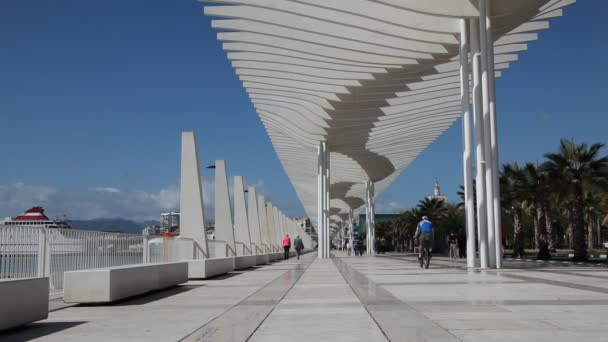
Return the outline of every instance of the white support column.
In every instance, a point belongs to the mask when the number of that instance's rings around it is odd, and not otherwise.
[[[317,214],[317,224],[316,228],[318,237],[318,258],[325,258],[325,246],[324,242],[325,230],[325,184],[325,143],[320,141],[318,148],[318,194],[317,203],[318,207]]]
[[[277,248],[282,248],[282,238],[285,234],[282,232],[283,228],[283,219],[282,214],[279,209],[275,207],[274,209],[275,221],[275,242],[277,246]]]
[[[260,221],[260,228],[262,240],[262,248],[265,254],[270,252],[270,247],[269,243],[270,239],[268,233],[268,225],[266,208],[266,204],[264,196],[260,195],[258,198],[258,213]]]
[[[260,219],[258,213],[258,207],[256,191],[254,187],[250,186],[248,189],[248,222],[249,220],[250,233],[252,244],[255,244],[255,250],[251,250],[255,254],[262,253],[263,249],[262,238],[260,228]]]
[[[272,251],[277,251],[277,240],[275,216],[275,210],[273,206],[272,202],[267,202],[266,209],[267,213],[268,231],[269,241],[269,245]]]
[[[216,160],[215,165],[215,231],[216,239],[225,241],[228,247],[225,256],[234,256],[235,249],[235,238],[232,217],[232,213],[229,194],[227,175],[225,161],[223,160]]]
[[[250,229],[248,221],[247,210],[245,199],[245,192],[243,178],[240,176],[234,176],[234,227],[235,241],[244,244],[251,252],[253,254],[251,242],[251,238]],[[237,255],[241,256],[244,255],[249,255],[240,244],[236,249]]]
[[[491,140],[490,103],[489,76],[488,59],[489,51],[487,41],[487,26],[488,0],[479,0],[479,7],[480,45],[481,58],[483,109],[483,149],[485,164],[486,197],[487,217],[489,268],[496,268],[496,243],[494,215],[494,206],[493,202],[494,198],[493,170]]]
[[[284,217],[280,209],[279,209],[275,207],[275,214],[276,218],[275,229],[275,237],[278,248],[282,248],[282,237],[285,235],[284,230],[285,230],[284,223]]]
[[[324,191],[325,199],[325,239],[324,243],[325,253],[325,258],[330,258],[330,249],[331,245],[330,240],[330,188],[331,184],[330,169],[331,168],[329,146],[325,143],[324,155],[325,163],[325,193]]]
[[[481,89],[481,73],[479,43],[479,24],[477,19],[470,19],[470,36],[473,76],[473,96],[474,118],[475,141],[476,163],[476,183],[477,215],[477,224],[479,240],[479,246],[480,264],[482,269],[488,269],[488,251],[487,228],[487,213],[485,183],[485,163],[483,145],[483,136],[484,132],[483,125],[483,105]]]
[[[203,191],[200,170],[197,147],[196,138],[193,132],[182,132],[181,164],[180,189],[180,233],[182,237],[193,239],[197,246],[192,257],[196,259],[208,256],[208,247],[204,223]]]
[[[488,76],[490,111],[490,136],[492,160],[491,159],[492,169],[493,200],[494,216],[495,242],[496,268],[502,268],[503,255],[502,242],[501,194],[499,178],[499,161],[498,142],[495,82],[494,42],[492,29],[491,8],[491,2],[488,2],[486,8],[486,25],[487,31],[486,38],[486,42],[488,49]]]
[[[370,255],[370,238],[371,234],[370,229],[371,224],[370,221],[370,217],[371,213],[370,208],[369,184],[369,181],[366,181],[365,186],[366,191],[365,198],[365,206],[366,228],[366,255]]]
[[[374,191],[374,184],[370,179],[366,183],[366,212],[367,234],[367,244],[366,242],[367,249],[366,254],[370,256],[375,256],[374,244],[375,236],[375,214]]]
[[[460,69],[461,83],[462,128],[463,140],[463,163],[466,223],[467,241],[467,267],[471,268],[475,267],[475,252],[476,248],[475,217],[473,181],[473,170],[471,154],[471,123],[469,77],[470,72],[469,61],[469,40],[468,20],[462,19],[461,23],[460,55],[461,71]]]
[[[351,252],[351,255],[355,256],[354,245],[354,226],[353,221],[354,219],[353,214],[353,210],[351,207],[349,210],[349,240]]]
[[[370,220],[371,224],[372,240],[371,245],[372,243],[372,255],[375,256],[376,252],[374,248],[376,237],[375,232],[375,186],[374,182],[370,180],[370,199],[371,205],[370,207],[371,211]]]

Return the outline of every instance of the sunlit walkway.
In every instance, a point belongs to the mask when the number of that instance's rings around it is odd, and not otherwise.
[[[339,256],[332,259],[317,260],[312,253],[299,260],[294,259],[227,275],[213,280],[191,282],[184,286],[108,306],[74,306],[51,312],[49,319],[0,336],[1,341],[180,341],[497,341],[605,341],[608,334],[608,271],[606,268],[552,263],[506,262],[507,269],[499,271],[465,271],[461,262],[452,262],[444,258],[434,258],[430,269],[422,271],[412,255],[385,255],[376,258]]]

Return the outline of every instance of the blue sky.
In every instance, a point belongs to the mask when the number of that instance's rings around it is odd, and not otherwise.
[[[118,216],[137,219],[155,218],[160,211],[174,209],[178,201],[180,131],[193,130],[198,134],[201,161],[210,163],[216,159],[226,159],[230,175],[242,174],[249,183],[256,185],[291,216],[305,215],[262,126],[210,26],[210,19],[202,14],[202,4],[196,1],[136,0],[77,1],[3,0],[0,4],[0,157],[0,217],[14,215],[34,204],[45,205],[52,215],[68,215],[73,218],[113,217]],[[551,21],[551,29],[543,33],[497,83],[501,162],[511,161],[540,160],[543,154],[556,149],[560,138],[565,137],[588,142],[606,142],[608,137],[608,114],[603,103],[608,95],[605,34],[608,30],[608,22],[601,16],[608,8],[606,1],[580,1],[565,10],[565,17]],[[420,156],[378,200],[378,212],[391,212],[411,206],[432,190],[434,178],[438,177],[444,190],[452,200],[462,180],[460,125],[459,121]],[[202,174],[208,184],[214,174],[205,170]]]

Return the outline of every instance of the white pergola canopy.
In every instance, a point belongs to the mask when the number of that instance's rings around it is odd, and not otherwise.
[[[476,0],[204,0],[217,5],[205,7],[205,14],[220,18],[212,22],[237,74],[242,82],[308,215],[316,227],[317,221],[317,148],[320,141],[327,142],[331,158],[330,212],[332,220],[345,220],[350,210],[360,208],[365,202],[365,181],[374,181],[376,195],[384,191],[405,168],[430,144],[454,123],[461,113],[459,42],[461,18],[479,17]],[[492,0],[492,15],[496,78],[518,58],[518,54],[527,49],[528,43],[538,38],[537,31],[549,28],[548,19],[562,16],[562,8],[576,0]]]

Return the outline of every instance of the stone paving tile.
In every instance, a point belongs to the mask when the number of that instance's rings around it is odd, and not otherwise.
[[[106,306],[73,306],[51,312],[49,319],[0,336],[2,341],[250,341],[258,342],[287,341],[434,341],[507,342],[546,341],[608,341],[608,269],[587,265],[507,261],[505,270],[496,271],[467,270],[461,260],[451,261],[445,258],[434,258],[429,269],[420,269],[416,259],[410,255],[389,255],[378,257],[338,257],[333,260],[318,260],[310,253],[300,261],[290,260],[250,269],[209,280],[198,280],[173,289]]]
[[[467,271],[463,264],[439,258],[432,261],[430,270],[418,269],[412,257],[392,256],[384,259],[395,261],[395,267],[409,264],[409,271],[402,275],[375,275],[371,265],[380,265],[384,268],[389,267],[376,261],[365,264],[363,259],[349,264],[368,276],[370,280],[379,281],[381,287],[463,341],[578,341],[608,341],[608,301],[605,282],[606,270],[585,265],[529,263],[521,262],[504,263],[508,267],[498,272],[473,270]],[[474,279],[473,283],[463,284],[454,283],[460,276],[453,272],[459,273],[466,279]]]
[[[386,341],[386,338],[347,284],[331,261],[332,260],[316,260],[270,315],[258,329],[250,340],[255,342],[292,341],[362,341]]]
[[[209,322],[227,312],[234,306],[255,294],[259,294],[256,301],[250,301],[248,308],[254,307],[246,317],[252,317],[254,312],[264,311],[264,305],[273,307],[281,300],[271,294],[273,287],[268,285],[277,279],[281,282],[283,276],[289,276],[298,265],[290,260],[240,272],[235,272],[225,276],[207,280],[189,282],[185,285],[109,305],[93,306],[75,306],[51,312],[48,319],[27,327],[0,336],[1,341],[23,341],[27,340],[44,341],[178,341],[195,331]],[[314,258],[311,254],[305,257],[309,262]],[[256,329],[259,322],[252,329]]]

